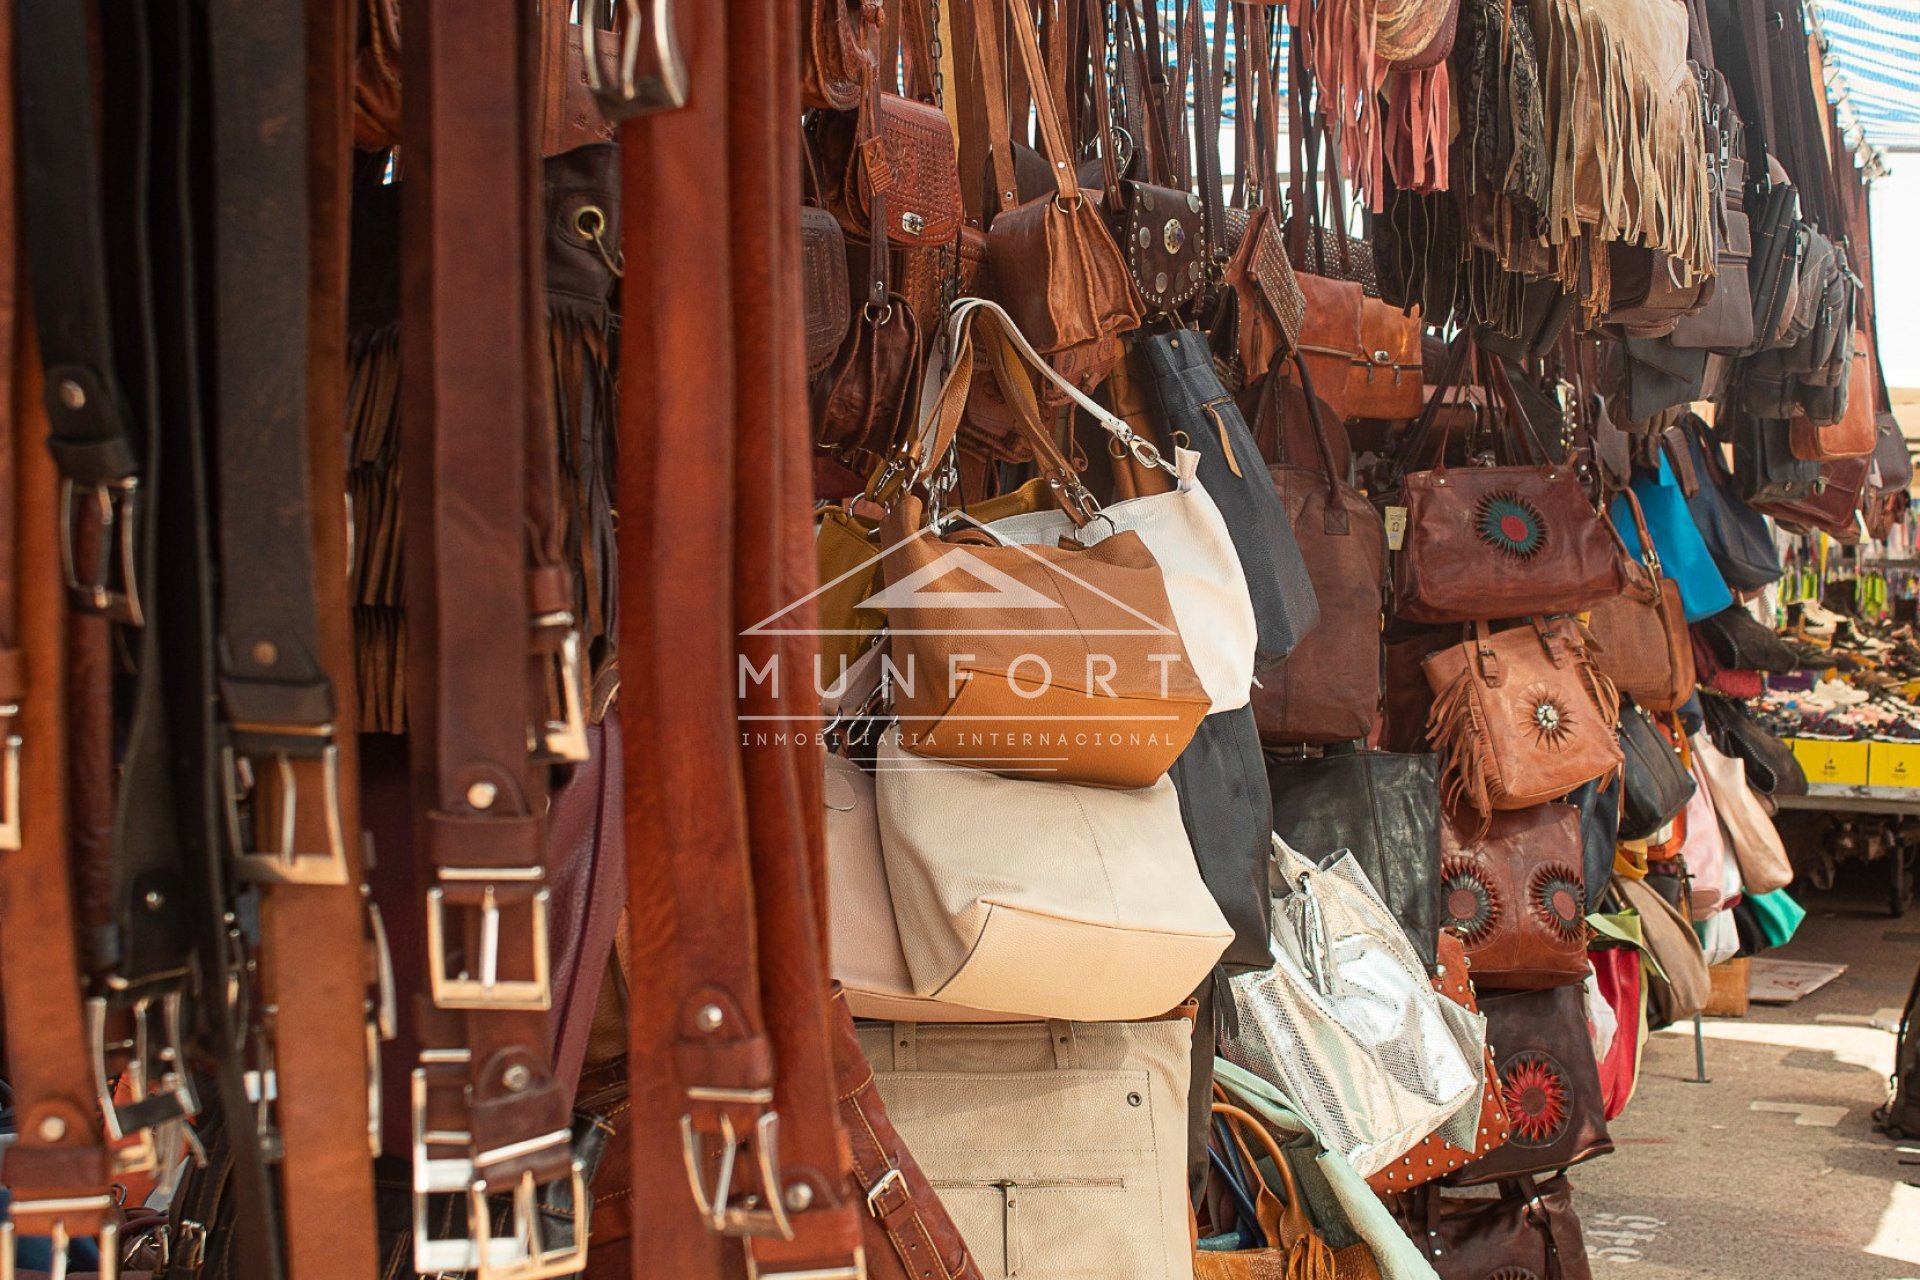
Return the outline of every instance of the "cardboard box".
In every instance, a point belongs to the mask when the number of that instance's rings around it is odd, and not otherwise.
[[[1708,1016],[1743,1017],[1749,1010],[1750,957],[1740,957],[1712,967],[1710,973],[1712,984],[1711,994],[1703,1013]]]
[[[1876,787],[1920,788],[1920,743],[1892,742],[1873,742],[1869,756],[1869,784]]]
[[[1834,785],[1866,785],[1869,777],[1870,743],[1802,738],[1788,740],[1811,783]]]

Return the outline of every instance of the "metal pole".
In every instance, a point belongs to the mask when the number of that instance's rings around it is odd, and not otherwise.
[[[1693,1016],[1694,1032],[1694,1042],[1696,1062],[1696,1076],[1684,1082],[1702,1085],[1712,1083],[1706,1072],[1703,1024],[1702,1016],[1697,1013]]]

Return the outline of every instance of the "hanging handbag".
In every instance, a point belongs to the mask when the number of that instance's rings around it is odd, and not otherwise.
[[[1704,730],[1692,736],[1692,749],[1696,766],[1710,792],[1714,807],[1725,829],[1728,845],[1740,867],[1742,881],[1749,895],[1765,895],[1793,883],[1793,868],[1775,823],[1748,783],[1745,767],[1739,761],[1721,752]]]
[[[1802,660],[1776,631],[1754,618],[1746,608],[1737,605],[1725,609],[1694,624],[1694,630],[1703,639],[1715,658],[1723,667],[1733,670],[1787,674],[1799,669]]]
[[[1663,452],[1655,475],[1635,473],[1630,488],[1639,505],[1646,534],[1660,559],[1663,572],[1678,583],[1687,622],[1693,622],[1723,610],[1733,603],[1732,595],[1706,547],[1671,468]],[[1640,530],[1624,494],[1620,494],[1611,503],[1611,519],[1626,545],[1644,560],[1648,544],[1637,539]]]
[[[1188,1213],[1186,1113],[1191,1027],[1184,1016],[1143,1022],[956,1025],[868,1024],[857,1033],[890,1117],[986,1275],[1032,1275],[1054,1280],[1186,1280],[1193,1268]]]
[[[1580,812],[1583,850],[1584,909],[1589,913],[1597,909],[1613,873],[1621,810],[1622,772],[1616,771],[1584,784],[1564,799]]]
[[[1237,350],[1241,365],[1250,378],[1296,352],[1308,304],[1287,255],[1277,215],[1264,205],[1252,209],[1240,245],[1226,267],[1225,278],[1237,301]]]
[[[1218,1253],[1202,1248],[1195,1250],[1193,1280],[1261,1280],[1290,1274],[1323,1277],[1327,1280],[1380,1280],[1381,1272],[1372,1251],[1363,1241],[1335,1251],[1316,1229],[1292,1165],[1267,1126],[1250,1113],[1229,1103],[1217,1102],[1212,1105],[1215,1131],[1223,1135],[1227,1152],[1215,1166],[1233,1172],[1233,1199],[1246,1205],[1251,1222],[1242,1221],[1241,1227],[1261,1242],[1255,1250]],[[1278,1191],[1266,1181],[1269,1168],[1280,1185]]]
[[[1848,368],[1842,411],[1825,424],[1818,424],[1810,411],[1794,416],[1790,432],[1790,448],[1797,457],[1824,461],[1871,456],[1878,441],[1870,358],[1866,354],[1869,341],[1865,335],[1855,333],[1846,338],[1854,344]]]
[[[1871,472],[1871,457],[1863,457],[1802,465],[1818,467],[1818,476],[1810,492],[1784,499],[1756,502],[1756,506],[1782,524],[1802,532],[1820,531],[1849,546],[1861,540],[1860,503]]]
[[[1508,1178],[1562,1170],[1613,1151],[1613,1143],[1606,1129],[1595,1056],[1587,1028],[1582,989],[1578,984],[1535,991],[1482,993],[1481,1003],[1500,1076],[1511,1128],[1508,1143],[1464,1167],[1447,1181],[1454,1185],[1480,1185]]]
[[[1061,782],[1003,778],[988,771],[911,756],[890,738],[882,742],[877,759],[877,806],[891,898],[916,995],[1026,1015],[1105,1021],[1155,1016],[1180,1003],[1198,986],[1232,940],[1232,931],[1206,888],[1181,821],[1180,802],[1169,778],[1140,790],[1093,788]],[[992,815],[992,822],[955,821],[959,815]]]
[[[1591,1280],[1592,1275],[1580,1223],[1572,1207],[1572,1187],[1563,1175],[1538,1181],[1526,1177],[1503,1183],[1499,1199],[1444,1197],[1430,1190],[1409,1214],[1408,1229],[1430,1258],[1441,1280]]]
[[[1274,669],[1314,630],[1321,617],[1315,589],[1280,496],[1262,473],[1260,455],[1238,405],[1220,383],[1205,336],[1196,331],[1182,329],[1144,337],[1133,344],[1140,381],[1162,439],[1183,437],[1200,459],[1197,478],[1224,518],[1245,575],[1257,625],[1255,676]]]
[[[1586,610],[1619,593],[1625,584],[1618,540],[1587,497],[1576,465],[1547,463],[1545,450],[1515,405],[1508,386],[1502,436],[1512,459],[1528,440],[1535,463],[1448,469],[1444,433],[1434,433],[1434,422],[1445,395],[1437,390],[1400,456],[1411,461],[1433,446],[1434,467],[1402,475],[1398,505],[1406,511],[1404,541],[1393,562],[1395,614],[1406,620],[1437,623]],[[1489,371],[1496,388],[1507,376],[1496,360]],[[1456,373],[1469,355],[1464,348],[1452,360]]]
[[[1710,437],[1704,420],[1690,413],[1667,443],[1670,454],[1683,450],[1689,464],[1685,469],[1695,478],[1686,495],[1689,512],[1707,550],[1729,587],[1739,590],[1756,590],[1776,583],[1784,572],[1766,518],[1751,508],[1736,491],[1719,443]]]
[[[1483,834],[1475,834],[1476,822],[1448,814],[1442,826],[1441,901],[1444,927],[1464,940],[1473,978],[1483,988],[1535,989],[1579,982],[1587,972],[1581,837],[1578,811],[1562,803],[1496,815]]]
[[[1368,1186],[1382,1197],[1402,1193],[1438,1179],[1507,1141],[1509,1126],[1491,1047],[1487,1048],[1479,1117],[1472,1145],[1456,1147],[1437,1134],[1427,1136],[1402,1158],[1369,1177]],[[1448,999],[1472,1012],[1479,1012],[1474,983],[1464,943],[1454,932],[1442,932],[1438,942],[1439,965],[1433,981],[1435,989]]]
[[[1790,424],[1785,418],[1762,418],[1744,412],[1736,404],[1726,403],[1721,411],[1724,422],[1717,425],[1729,434],[1733,447],[1733,474],[1736,495],[1759,510],[1765,505],[1802,499],[1812,494],[1821,480],[1821,464],[1795,458],[1790,449]]]
[[[1483,621],[1474,624],[1474,638],[1430,656],[1421,664],[1436,698],[1429,716],[1429,736],[1441,761],[1442,799],[1451,810],[1465,804],[1486,820],[1495,809],[1522,809],[1563,795],[1623,763],[1616,737],[1620,700],[1610,681],[1592,666],[1574,620],[1537,618],[1508,630],[1493,633]]]
[[[1661,855],[1678,861],[1688,882],[1683,900],[1690,916],[1696,923],[1707,920],[1731,902],[1740,890],[1735,863],[1728,848],[1725,833],[1713,804],[1711,792],[1698,772],[1699,763],[1689,760],[1689,769],[1696,777],[1696,790],[1676,825],[1681,836],[1677,851]],[[1729,869],[1734,869],[1732,889],[1727,887]]]
[[[1613,945],[1595,946],[1589,953],[1592,970],[1589,999],[1598,998],[1613,1019],[1614,1033],[1604,1048],[1596,1044],[1605,1118],[1610,1122],[1623,1112],[1635,1091],[1640,1072],[1641,1058],[1648,1032],[1646,991],[1643,974],[1644,939],[1637,913],[1625,912],[1608,915],[1600,941],[1611,941]]]
[[[1224,1038],[1222,1057],[1276,1085],[1332,1151],[1340,1152],[1363,1177],[1380,1171],[1434,1131],[1463,1146],[1473,1142],[1486,1046],[1483,1019],[1437,994],[1408,940],[1349,852],[1342,850],[1315,864],[1275,838],[1276,871],[1285,893],[1274,902],[1274,968],[1231,978],[1238,1028]]]
[[[982,1280],[982,1272],[925,1173],[890,1118],[843,993],[836,986],[832,1000],[833,1065],[841,1126],[852,1149],[849,1196],[869,1210],[861,1218],[868,1276],[876,1280]]]
[[[1266,469],[1288,517],[1320,607],[1320,620],[1285,664],[1263,677],[1252,695],[1262,740],[1274,744],[1350,741],[1366,737],[1379,713],[1381,694],[1381,619],[1386,558],[1384,524],[1378,511],[1362,492],[1347,484],[1335,461],[1330,434],[1339,429],[1316,394],[1304,361],[1299,363],[1306,417],[1319,466],[1279,451],[1286,434],[1275,425],[1268,453],[1278,459]],[[1265,393],[1277,398],[1271,375]]]
[[[1738,909],[1751,916],[1761,946],[1756,949],[1769,949],[1783,946],[1790,942],[1808,913],[1783,889],[1762,893],[1746,892]]]
[[[846,239],[838,220],[827,210],[810,204],[801,208],[801,272],[805,303],[804,324],[808,376],[821,372],[841,346],[848,329],[850,313]]]
[[[1621,710],[1619,741],[1625,761],[1620,838],[1632,840],[1650,839],[1693,801],[1696,782],[1680,749],[1671,744],[1643,709],[1627,704]]]
[[[1434,756],[1351,749],[1314,758],[1275,758],[1267,768],[1273,803],[1273,830],[1292,846],[1312,850],[1348,849],[1386,904],[1425,966],[1434,968],[1439,927],[1440,808]]]
[[[1621,594],[1593,609],[1588,621],[1595,665],[1624,693],[1643,706],[1654,711],[1673,711],[1693,696],[1695,673],[1680,584],[1665,573],[1663,561],[1646,523],[1637,495],[1630,489],[1620,494],[1632,517],[1635,539],[1628,541],[1630,549],[1637,547],[1636,563],[1628,569],[1628,585]]]
[[[1273,826],[1270,791],[1251,707],[1207,716],[1169,773],[1178,797],[1181,819],[1208,889],[1235,933],[1221,961],[1231,969],[1264,968],[1272,963],[1267,875]]]
[[[1649,1027],[1654,1030],[1684,1020],[1703,1010],[1711,995],[1712,980],[1701,939],[1686,915],[1646,882],[1622,877],[1618,882],[1620,897],[1639,917],[1647,951],[1654,963],[1645,972],[1649,1004]]]

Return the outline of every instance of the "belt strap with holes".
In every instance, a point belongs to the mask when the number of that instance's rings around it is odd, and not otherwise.
[[[431,1007],[423,1009],[420,1062],[412,1077],[415,1268],[518,1280],[577,1272],[585,1263],[585,1194],[568,1131],[572,1082],[556,1080],[550,1061],[545,759],[572,751],[548,722],[548,677],[558,662],[567,684],[563,639],[571,623],[571,582],[546,559],[545,537],[527,527],[543,489],[530,462],[549,436],[536,93],[537,15],[529,5],[473,5],[463,0],[405,0],[402,231],[409,261],[402,285],[401,445],[408,618],[408,701],[417,803],[415,844],[422,857]],[[563,1243],[546,1244],[542,1191],[570,1180],[575,1229]],[[465,1233],[437,1238],[428,1230],[446,1196],[465,1204]],[[513,1232],[494,1237],[488,1196],[511,1196]]]

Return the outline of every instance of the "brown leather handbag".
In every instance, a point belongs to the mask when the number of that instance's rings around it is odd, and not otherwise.
[[[842,345],[848,330],[850,314],[846,239],[838,220],[826,209],[809,205],[801,208],[801,270],[805,304],[804,325],[808,375],[816,375],[825,368]]]
[[[1444,436],[1433,448],[1433,468],[1403,475],[1399,503],[1406,511],[1405,542],[1394,563],[1395,612],[1402,619],[1436,623],[1584,611],[1618,594],[1625,584],[1620,540],[1589,499],[1574,462],[1551,464],[1546,450],[1519,409],[1501,361],[1487,361],[1488,380],[1504,426],[1501,436],[1510,459],[1529,454],[1527,463],[1485,467],[1447,468]],[[1433,427],[1443,396],[1436,392],[1402,453],[1402,459],[1417,460],[1433,442]],[[1467,359],[1457,352],[1452,363],[1456,372]]]
[[[884,218],[887,239],[899,248],[936,247],[952,243],[961,230],[962,204],[953,135],[946,117],[939,107],[882,91],[866,95],[858,112],[820,113],[813,117],[813,139],[827,183],[822,197],[851,234],[868,237],[876,221],[873,197],[883,192],[887,197]]]
[[[1407,1230],[1429,1258],[1442,1280],[1591,1280],[1591,1270],[1579,1221],[1573,1210],[1571,1185],[1565,1177],[1554,1177],[1536,1184],[1529,1178],[1502,1184],[1500,1199],[1445,1197],[1430,1192],[1402,1210]]]
[[[1305,300],[1305,316],[1299,331],[1298,350],[1312,368],[1322,395],[1343,420],[1364,419],[1409,420],[1420,416],[1423,386],[1420,339],[1423,330],[1419,315],[1404,315],[1399,309],[1365,295],[1360,283],[1301,272],[1295,277]]]
[[[1335,1250],[1315,1225],[1288,1158],[1266,1126],[1252,1114],[1227,1102],[1215,1101],[1212,1112],[1234,1144],[1239,1167],[1255,1185],[1245,1188],[1254,1202],[1258,1231],[1266,1243],[1255,1250],[1223,1253],[1195,1250],[1195,1280],[1264,1280],[1289,1276],[1313,1277],[1317,1280],[1380,1280],[1377,1260],[1365,1242]],[[1279,1184],[1277,1189],[1267,1181],[1269,1168]]]
[[[1483,986],[1507,989],[1536,989],[1581,982],[1587,973],[1582,834],[1578,809],[1566,804],[1547,804],[1495,815],[1483,834],[1475,834],[1476,823],[1448,813],[1442,827],[1441,903],[1443,927],[1462,937],[1476,978]]]
[[[871,59],[867,51],[860,0],[802,0],[801,100],[806,106],[851,111],[862,98],[862,84],[871,70]]]
[[[1508,1143],[1464,1167],[1448,1180],[1453,1185],[1478,1185],[1521,1176],[1561,1170],[1611,1152],[1614,1144],[1606,1128],[1598,1069],[1587,1027],[1582,987],[1571,985],[1542,990],[1492,993],[1482,996],[1481,1010],[1488,1020],[1488,1041],[1494,1048],[1511,1129]]]
[[[1474,623],[1472,639],[1429,656],[1421,665],[1436,697],[1428,718],[1428,734],[1441,763],[1442,799],[1448,809],[1469,806],[1487,823],[1495,810],[1524,809],[1559,797],[1623,764],[1617,737],[1620,698],[1611,681],[1593,666],[1573,618],[1535,619],[1496,634],[1483,622]]]
[[[1486,1086],[1483,1095],[1474,1145],[1470,1150],[1454,1146],[1437,1134],[1427,1136],[1401,1159],[1367,1178],[1369,1187],[1381,1196],[1403,1193],[1447,1175],[1473,1159],[1505,1143],[1510,1129],[1491,1045],[1485,1055]],[[1434,988],[1451,1001],[1477,1013],[1479,1008],[1464,942],[1454,933],[1443,930],[1438,937],[1438,964],[1433,981]]]
[[[861,1048],[843,989],[835,982],[832,995],[833,1060],[840,1119],[852,1147],[852,1166],[848,1190],[851,1199],[866,1206],[862,1221],[867,1273],[874,1280],[981,1280],[981,1272],[954,1222],[890,1119],[878,1090],[872,1066]]]
[[[1593,662],[1623,692],[1650,711],[1674,711],[1692,695],[1696,681],[1690,633],[1687,628],[1678,582],[1665,576],[1639,502],[1631,488],[1623,490],[1647,561],[1644,565],[1630,557],[1624,562],[1628,582],[1624,591],[1594,608],[1588,622]]]
[[[1271,432],[1260,444],[1264,454],[1279,459],[1267,469],[1286,509],[1320,607],[1320,619],[1279,667],[1263,677],[1253,691],[1253,706],[1262,741],[1273,745],[1349,741],[1367,736],[1378,714],[1381,696],[1381,627],[1386,557],[1384,523],[1366,495],[1346,483],[1336,464],[1332,436],[1342,428],[1314,393],[1311,375],[1300,361],[1306,428],[1313,440],[1318,465],[1287,456],[1282,440],[1298,432],[1280,430],[1278,407],[1256,416]],[[1267,378],[1267,396],[1279,398],[1278,378]]]
[[[1790,449],[1797,459],[1827,461],[1871,456],[1878,442],[1872,362],[1866,353],[1872,348],[1865,333],[1854,333],[1855,348],[1848,375],[1845,408],[1838,421],[1827,425],[1816,425],[1806,413],[1796,412],[1791,420]]]

